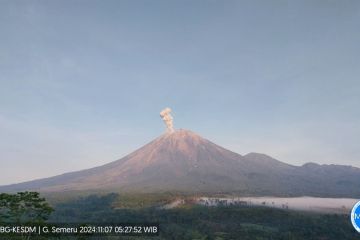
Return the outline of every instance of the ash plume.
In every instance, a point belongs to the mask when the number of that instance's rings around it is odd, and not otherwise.
[[[168,107],[164,109],[160,112],[160,116],[163,120],[166,126],[166,129],[167,133],[172,133],[174,132],[173,123],[173,118],[170,113],[171,113],[172,110]]]

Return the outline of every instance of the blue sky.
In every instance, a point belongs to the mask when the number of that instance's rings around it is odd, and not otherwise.
[[[49,1],[1,0],[0,5],[0,149],[1,156],[0,185],[39,178],[100,165],[122,157],[163,133],[165,128],[158,114],[165,107],[172,107],[175,128],[191,129],[209,140],[241,154],[252,152],[266,153],[282,161],[297,165],[307,162],[330,163],[360,166],[360,1],[283,1],[279,0],[219,1],[143,1],[57,0]]]

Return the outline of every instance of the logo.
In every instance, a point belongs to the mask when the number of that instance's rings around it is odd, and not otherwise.
[[[360,201],[356,203],[353,208],[351,212],[351,220],[352,224],[356,230],[360,233]]]

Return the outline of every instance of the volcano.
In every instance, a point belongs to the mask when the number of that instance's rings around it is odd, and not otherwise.
[[[321,165],[314,163],[308,163],[301,166],[295,166],[281,162],[264,154],[254,153],[243,155],[230,151],[215,144],[188,130],[176,130],[175,132],[164,134],[137,150],[121,159],[102,166],[80,171],[67,173],[53,177],[0,187],[0,191],[15,191],[34,190],[42,192],[55,192],[93,190],[155,192],[171,191],[184,192],[219,193],[237,193],[255,195],[293,196],[300,196],[304,195],[330,197],[360,197],[360,169],[351,166],[333,165]]]

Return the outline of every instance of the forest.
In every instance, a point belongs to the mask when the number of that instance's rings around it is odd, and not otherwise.
[[[99,224],[134,223],[154,223],[159,224],[159,236],[150,237],[102,235],[58,235],[43,237],[34,235],[24,236],[12,235],[0,236],[1,239],[136,239],[173,240],[181,239],[186,240],[222,240],[229,239],[262,240],[268,239],[277,240],[340,240],[347,240],[358,239],[359,235],[353,228],[347,215],[327,214],[320,214],[265,207],[233,206],[224,206],[210,207],[193,204],[186,204],[182,206],[170,209],[162,209],[158,206],[166,200],[166,195],[150,196],[146,199],[146,195],[134,195],[122,196],[116,193],[99,195],[94,194],[55,204],[51,206],[36,194],[19,204],[21,211],[16,210],[16,206],[7,205],[5,197],[10,195],[1,194],[0,219],[1,223],[20,221],[35,222],[39,224],[54,223],[71,223],[75,224],[94,223]],[[25,205],[32,206],[28,210]],[[10,215],[18,217],[10,219]],[[170,200],[175,196],[169,195]],[[28,202],[35,201],[35,205]]]

